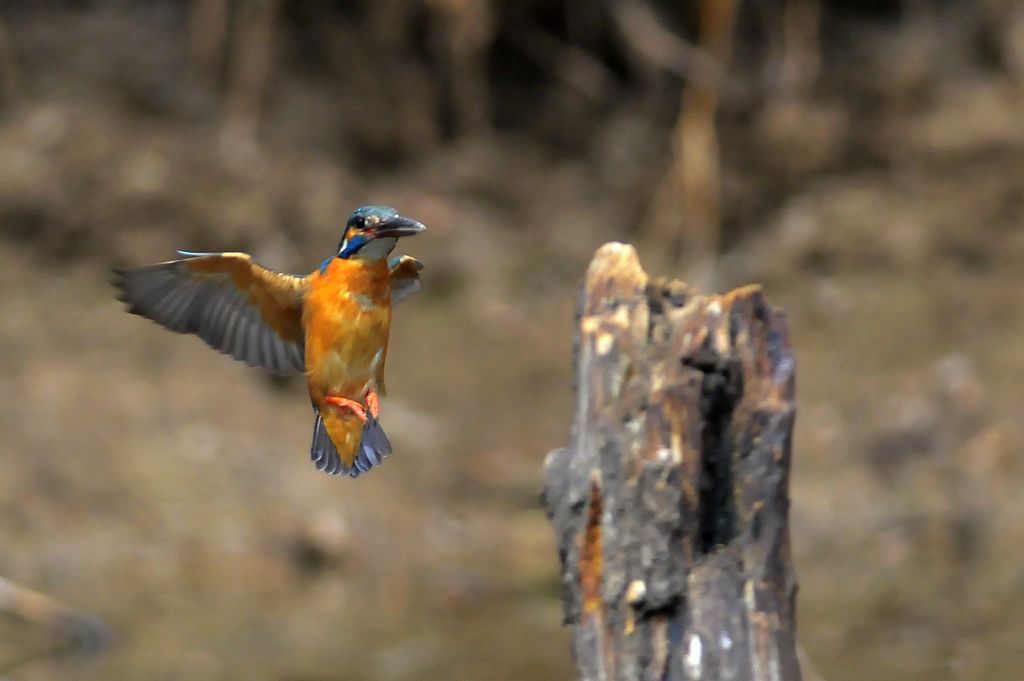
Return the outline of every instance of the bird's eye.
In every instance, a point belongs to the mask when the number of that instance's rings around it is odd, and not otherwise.
[[[355,227],[360,230],[365,229],[366,225],[366,218],[361,216],[356,219],[355,223]]]

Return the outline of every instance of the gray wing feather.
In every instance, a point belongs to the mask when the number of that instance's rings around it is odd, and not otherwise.
[[[212,347],[249,365],[261,367],[273,373],[284,375],[305,372],[303,343],[296,343],[283,339],[264,323],[257,307],[251,303],[226,279],[195,279],[181,265],[181,260],[125,271],[115,271],[115,285],[120,289],[122,301],[128,304],[130,312],[144,316],[175,332],[196,334]]]
[[[422,263],[410,256],[396,256],[389,261],[391,292],[391,302],[393,306],[421,290],[421,285],[419,273],[423,268]]]
[[[391,300],[392,306],[419,292],[422,288],[422,284],[419,278],[413,279],[405,279],[392,283]]]

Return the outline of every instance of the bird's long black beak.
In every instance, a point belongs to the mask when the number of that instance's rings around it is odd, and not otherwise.
[[[374,238],[386,238],[391,237],[396,238],[413,236],[425,230],[426,226],[415,220],[401,216],[397,216],[387,219],[378,224],[372,231]]]

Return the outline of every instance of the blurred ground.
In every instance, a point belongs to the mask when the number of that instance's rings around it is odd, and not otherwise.
[[[538,501],[543,454],[565,441],[570,413],[570,333],[575,286],[593,250],[608,239],[639,240],[649,269],[683,275],[643,230],[645,210],[667,166],[681,83],[612,41],[605,13],[574,2],[510,5],[468,3],[278,4],[262,110],[232,89],[231,63],[196,73],[194,12],[219,3],[45,3],[0,11],[0,281],[0,573],[104,617],[118,638],[106,656],[39,661],[10,672],[9,679],[271,679],[283,681],[571,679],[568,639],[560,627],[556,552]],[[1024,14],[1012,3],[822,3],[821,76],[800,96],[775,96],[771,64],[772,12],[741,11],[733,70],[741,94],[723,101],[721,116],[723,224],[714,285],[722,288],[756,279],[790,313],[800,369],[793,516],[802,646],[827,680],[1019,679],[1024,635],[1024,516],[1020,381],[1024,373],[1024,115]],[[306,459],[311,422],[302,381],[275,381],[122,311],[106,281],[108,267],[167,259],[175,248],[249,251],[270,267],[303,272],[329,254],[352,206],[385,202],[429,224],[430,232],[402,245],[427,264],[424,293],[396,311],[384,419],[398,453],[358,483],[318,474]],[[34,644],[32,631],[0,621],[0,666]],[[693,18],[655,6],[684,37]],[[259,14],[244,3],[230,15],[233,26]],[[462,104],[473,91],[482,111]]]

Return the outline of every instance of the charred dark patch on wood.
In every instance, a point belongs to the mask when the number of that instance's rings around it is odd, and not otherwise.
[[[695,540],[695,549],[698,555],[708,554],[717,546],[728,544],[735,536],[736,514],[733,493],[733,469],[732,460],[734,449],[731,427],[735,408],[743,389],[742,368],[735,359],[721,357],[706,347],[692,355],[681,359],[683,365],[701,372],[700,413],[703,426],[701,437],[702,465],[699,483],[699,511],[698,530]]]

